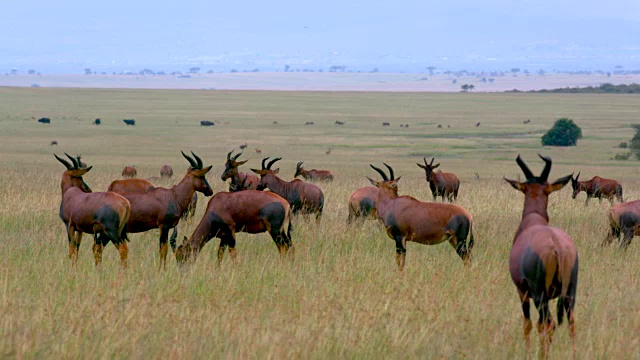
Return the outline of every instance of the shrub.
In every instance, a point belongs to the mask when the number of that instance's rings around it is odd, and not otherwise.
[[[620,148],[624,148],[623,149],[628,147],[628,146],[627,142],[621,142],[618,147]]]
[[[577,145],[577,141],[582,138],[581,128],[574,123],[572,119],[566,118],[561,118],[556,120],[554,126],[542,136],[542,145],[547,146],[573,146]]]
[[[614,156],[614,160],[628,160],[630,157],[631,153],[629,152],[627,153],[618,153]]]

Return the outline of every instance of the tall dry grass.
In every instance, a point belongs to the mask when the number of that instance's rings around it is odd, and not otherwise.
[[[639,101],[630,97],[581,97],[481,95],[395,94],[225,93],[148,91],[30,90],[2,89],[0,118],[0,252],[0,357],[108,358],[115,357],[174,358],[511,358],[524,356],[520,303],[508,272],[508,253],[522,210],[523,196],[501,180],[502,175],[517,177],[516,154],[521,151],[535,173],[543,164],[532,156],[538,150],[554,158],[553,179],[581,169],[583,176],[599,174],[623,179],[626,199],[640,199],[640,187],[633,162],[611,162],[604,152],[630,135],[622,126],[633,120],[628,112]],[[79,153],[94,168],[84,179],[96,191],[107,188],[110,181],[119,177],[123,165],[136,164],[142,177],[155,176],[161,164],[171,162],[180,178],[187,164],[178,151],[192,149],[214,167],[208,180],[216,192],[227,189],[219,178],[227,151],[245,141],[262,147],[264,156],[282,155],[281,174],[289,180],[299,159],[310,167],[334,169],[336,181],[322,185],[327,209],[319,225],[296,218],[293,237],[296,259],[281,261],[269,235],[238,234],[238,261],[226,257],[220,268],[215,264],[216,239],[205,247],[195,263],[180,270],[172,258],[166,271],[158,272],[158,232],[131,235],[129,269],[120,272],[117,250],[108,245],[101,268],[94,268],[89,236],[84,236],[77,269],[71,270],[64,227],[58,216],[62,167],[52,156],[51,151]],[[626,253],[615,247],[599,247],[607,231],[607,203],[584,206],[584,195],[572,202],[568,189],[552,194],[549,209],[552,224],[565,229],[578,245],[581,266],[576,309],[579,358],[639,358],[640,321],[639,239],[635,239]],[[427,246],[409,243],[405,272],[396,271],[395,246],[377,222],[370,221],[361,226],[346,226],[348,195],[376,175],[366,164],[387,161],[402,175],[399,192],[430,201],[423,173],[414,163],[431,154],[439,154],[442,170],[457,172],[463,180],[458,203],[474,214],[476,243],[473,266],[465,268],[450,245]],[[512,137],[515,132],[529,130],[515,123],[528,108],[532,112],[540,105],[548,125],[556,112],[574,118],[583,128],[585,138],[577,149],[538,149],[539,134]],[[557,330],[550,356],[557,358],[572,356],[566,326]],[[201,201],[194,221],[178,225],[181,236],[192,233],[207,204]],[[35,126],[29,116],[56,111],[51,127]],[[409,132],[379,127],[381,118],[411,123]],[[135,113],[140,123],[134,130],[117,123],[119,115]],[[198,118],[220,119],[223,123],[211,130],[192,125]],[[446,138],[434,128],[439,121],[456,125],[448,134],[464,137]],[[480,129],[467,128],[463,119],[474,117],[482,120]],[[95,116],[107,119],[101,128],[86,124]],[[251,167],[259,167],[258,155],[247,152]],[[332,125],[337,118],[349,118],[343,130]],[[52,149],[46,140],[57,137],[61,147]],[[302,126],[306,119],[319,123],[315,128]],[[323,154],[328,145],[334,149],[330,157]],[[282,126],[274,129],[272,122],[277,118]],[[614,118],[606,125],[599,119]],[[571,111],[585,117],[581,122]]]

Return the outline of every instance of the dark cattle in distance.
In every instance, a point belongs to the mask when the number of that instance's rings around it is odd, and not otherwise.
[[[101,120],[100,118],[96,118],[94,121],[94,125],[99,125],[101,124]]]
[[[388,122],[384,122],[383,121],[382,126],[388,126],[391,124]]]
[[[238,147],[243,150],[247,148],[248,144],[246,143],[242,144]]]
[[[58,142],[56,140],[52,140],[50,144],[52,146],[58,145]]]
[[[529,119],[525,120],[524,119],[523,123],[526,124],[530,123],[532,121]]]
[[[345,123],[346,122],[339,121],[335,121],[335,125],[344,125]]]
[[[480,121],[479,123],[478,121],[475,126],[478,127],[481,125]]]
[[[273,124],[276,125],[279,123],[277,121],[273,121]]]
[[[201,120],[203,121],[200,121],[200,125],[203,126],[213,126],[215,125],[214,122],[205,120]]]
[[[310,121],[311,122],[305,122],[304,126],[305,125],[314,125],[314,122]]]
[[[50,124],[51,121],[50,118],[46,118],[44,117],[42,118],[41,118],[37,120],[39,123],[46,124]]]
[[[443,125],[439,124],[438,123],[437,128],[442,128],[442,126]]]
[[[133,119],[124,119],[123,122],[128,126],[135,126],[135,120]]]

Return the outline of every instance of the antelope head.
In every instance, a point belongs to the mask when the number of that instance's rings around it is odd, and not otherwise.
[[[397,184],[401,177],[395,178],[393,169],[387,164],[383,163],[389,171],[389,178],[384,172],[384,171],[370,164],[370,167],[380,174],[383,180],[384,181],[376,181],[368,177],[367,178],[371,183],[382,191],[394,197],[398,197],[398,188]]]
[[[271,160],[267,165],[266,162],[269,158],[268,156],[262,160],[261,166],[262,164],[262,169],[260,170],[254,169],[250,169],[257,174],[261,176],[260,180],[257,186],[257,190],[263,190],[268,187],[271,182],[278,176],[276,176],[279,172],[279,168],[274,169],[276,170],[271,169],[272,165],[283,158],[279,157]]]
[[[578,180],[578,179],[580,175],[580,171],[574,179],[572,176],[571,181],[571,183],[573,191],[572,195],[572,199],[575,199],[580,191],[580,183]]]
[[[433,170],[441,165],[440,164],[440,163],[433,165],[435,158],[432,158],[431,162],[427,163],[426,157],[423,158],[424,162],[424,165],[417,163],[417,166],[425,170],[426,176],[426,180],[427,182],[431,182],[432,178]]]
[[[296,167],[296,171],[294,177],[295,178],[299,176],[303,175],[304,171],[304,169],[302,167],[303,162],[301,161],[297,163]]]
[[[227,179],[232,178],[238,176],[238,167],[244,164],[249,160],[241,161],[236,161],[242,154],[244,152],[241,152],[232,157],[233,150],[227,154],[227,160],[225,164],[225,169],[221,177],[222,181],[226,181]]]
[[[204,169],[202,160],[194,153],[192,151],[193,158],[190,157],[183,152],[181,152],[184,157],[189,161],[190,167],[187,171],[187,176],[192,177],[193,181],[194,189],[197,191],[202,192],[205,196],[209,196],[213,195],[213,191],[207,181],[205,175],[211,170],[212,166],[205,167]]]
[[[71,163],[60,157],[54,154],[55,158],[64,165],[67,169],[63,174],[61,185],[63,194],[65,190],[74,187],[80,188],[83,191],[89,193],[93,191],[90,188],[83,180],[82,176],[91,170],[92,166],[88,167],[82,166],[79,160],[79,157],[75,158],[66,153],[65,154],[71,161]]]

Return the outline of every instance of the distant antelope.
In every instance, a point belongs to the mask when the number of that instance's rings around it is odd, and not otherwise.
[[[137,173],[135,166],[125,166],[123,170],[122,169],[122,174],[121,174],[123,178],[132,178],[136,177]]]
[[[396,242],[396,261],[400,271],[404,270],[406,254],[406,242],[411,241],[427,245],[433,245],[448,241],[466,264],[471,263],[471,252],[474,245],[474,237],[472,229],[472,215],[463,207],[452,204],[422,202],[410,196],[398,196],[398,189],[397,184],[401,177],[395,178],[393,170],[389,165],[384,164],[389,171],[389,177],[380,169],[372,165],[369,165],[382,176],[383,181],[376,181],[367,177],[370,182],[379,189],[376,204],[378,217],[387,230],[387,235]]]
[[[578,181],[580,174],[579,172],[576,177],[571,179],[571,183],[573,191],[572,196],[574,200],[581,191],[585,191],[587,196],[585,206],[588,205],[589,200],[593,197],[599,198],[598,199],[601,204],[603,197],[609,200],[612,206],[614,202],[614,197],[618,199],[619,202],[623,202],[622,186],[615,180],[602,178],[598,176],[593,177],[591,180],[585,181]]]
[[[441,171],[433,172],[434,169],[440,166],[440,164],[433,165],[434,157],[429,164],[424,157],[424,165],[417,163],[417,166],[425,170],[426,176],[426,180],[429,184],[434,200],[434,202],[439,195],[444,203],[445,196],[449,202],[453,202],[457,197],[460,185],[460,182],[456,175],[451,173],[445,173]]]
[[[255,152],[258,154],[261,154],[262,152],[263,151],[259,148],[255,148]]]
[[[240,165],[244,164],[249,160],[241,161],[235,161],[242,155],[242,151],[231,158],[234,149],[227,154],[227,160],[225,164],[225,170],[221,176],[221,180],[224,181],[231,179],[229,187],[229,191],[248,190],[254,190],[258,189],[259,177],[253,174],[243,173],[238,171]],[[238,187],[242,183],[242,187]]]
[[[325,153],[326,155],[330,155],[332,150],[331,148],[328,148]]]
[[[120,254],[122,268],[127,266],[128,249],[127,245],[126,224],[130,215],[130,204],[128,200],[114,192],[103,192],[93,193],[82,178],[92,167],[81,167],[77,159],[65,153],[72,163],[70,163],[54,154],[57,160],[65,166],[67,170],[63,173],[61,182],[62,198],[59,214],[66,227],[69,245],[69,256],[75,268],[77,262],[78,252],[83,233],[93,234],[94,238],[93,252],[96,266],[101,264],[103,247],[111,241],[117,247]]]
[[[310,170],[305,170],[302,166],[303,162],[301,161],[296,164],[296,171],[294,175],[294,179],[301,175],[305,180],[318,181],[332,181],[334,178],[333,174],[327,170],[318,170],[314,169]]]
[[[526,177],[525,183],[504,178],[511,186],[525,195],[524,208],[521,221],[514,238],[509,260],[509,267],[512,280],[518,290],[524,316],[524,334],[527,351],[530,346],[530,334],[532,327],[530,316],[530,302],[532,298],[539,313],[538,328],[541,342],[542,358],[547,357],[556,325],[553,320],[549,308],[549,301],[559,297],[557,304],[558,323],[561,324],[566,312],[569,322],[569,331],[575,353],[575,327],[574,308],[578,277],[578,256],[576,247],[573,241],[562,229],[549,226],[549,217],[547,212],[548,198],[550,194],[563,188],[571,179],[572,175],[565,176],[550,184],[548,180],[552,163],[550,158],[539,155],[546,164],[540,176],[536,177],[518,154],[516,161]]]
[[[194,159],[183,153],[181,154],[190,162],[190,167],[181,182],[169,189],[161,187],[157,187],[143,193],[122,192],[121,194],[131,202],[131,215],[127,224],[127,233],[139,233],[154,229],[160,229],[159,249],[160,255],[160,268],[166,268],[167,243],[169,230],[177,226],[179,221],[187,210],[193,200],[193,196],[196,191],[202,192],[206,196],[211,196],[213,192],[208,183],[205,176],[210,170],[212,166],[204,167],[201,159],[192,152]],[[172,244],[173,249],[176,244]]]
[[[273,164],[282,158],[276,158],[272,160],[265,166],[265,162],[270,158],[267,157],[262,160],[262,170],[250,169],[261,177],[260,179],[257,190],[263,190],[268,188],[273,192],[281,196],[288,201],[294,214],[300,213],[304,215],[315,214],[317,222],[321,218],[324,206],[324,196],[322,191],[318,186],[296,179],[289,182],[283,180],[278,177],[279,169],[271,170]]]
[[[174,172],[172,168],[169,164],[166,164],[162,166],[160,170],[160,175],[161,179],[169,179],[173,176]]]
[[[282,257],[288,252],[294,253],[290,234],[292,225],[291,224],[290,207],[287,201],[273,192],[265,192],[253,190],[247,190],[238,192],[219,192],[210,199],[204,216],[190,238],[185,237],[182,244],[175,251],[176,258],[179,264],[189,260],[194,260],[202,248],[211,238],[216,237],[221,239],[218,249],[218,265],[222,260],[227,246],[233,260],[237,257],[235,233],[239,232],[256,233],[269,232]]]
[[[59,144],[58,143],[57,140],[52,140],[50,144],[51,146],[55,146]]]

